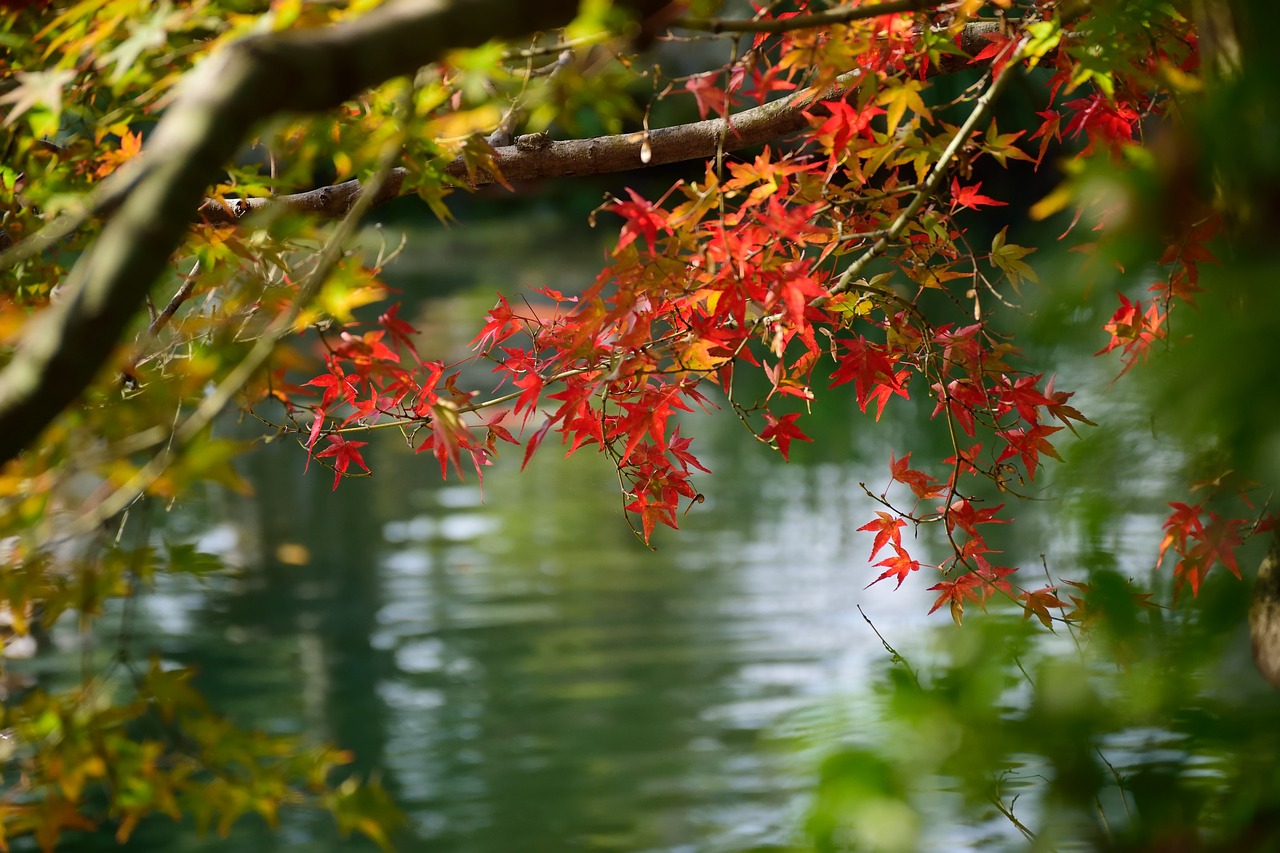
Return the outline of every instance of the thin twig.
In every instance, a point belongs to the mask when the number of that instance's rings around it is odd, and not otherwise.
[[[886,650],[891,656],[892,662],[900,664],[904,667],[912,679],[918,689],[921,685],[917,674],[904,656],[899,653],[884,637],[865,613],[860,605],[857,605],[857,610],[879,639]]]
[[[244,358],[186,420],[171,433],[169,443],[123,485],[79,517],[73,525],[76,529],[91,530],[104,520],[125,509],[145,491],[195,438],[205,430],[275,351],[276,344],[291,330],[305,306],[312,300],[341,258],[346,243],[354,233],[362,216],[370,207],[382,184],[386,182],[398,157],[404,134],[403,130],[382,149],[378,167],[368,184],[368,192],[362,193],[321,250],[315,267],[304,283],[290,308],[276,319]]]
[[[990,801],[1000,812],[1007,819],[1029,840],[1034,841],[1036,838],[1036,834],[1016,817],[1011,808],[1006,808],[1000,799],[998,789],[990,795]]]

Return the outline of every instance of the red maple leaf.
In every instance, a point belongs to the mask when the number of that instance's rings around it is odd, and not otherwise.
[[[1073,420],[1096,427],[1096,423],[1088,419],[1077,409],[1066,404],[1069,399],[1074,396],[1074,392],[1054,391],[1055,376],[1051,378],[1045,389],[1045,395],[1050,401],[1046,406],[1049,415],[1059,420],[1074,433],[1075,429],[1071,422]]]
[[[462,418],[455,403],[447,400],[440,400],[433,404],[429,410],[431,433],[426,440],[415,449],[416,454],[430,449],[440,464],[442,479],[447,479],[448,462],[452,461],[455,470],[460,478],[464,475],[460,466],[460,454],[463,449],[472,450],[474,446],[469,427]]]
[[[1203,527],[1200,517],[1202,506],[1193,506],[1180,502],[1173,502],[1169,504],[1174,510],[1162,525],[1166,532],[1159,547],[1156,568],[1158,569],[1171,547],[1176,553],[1183,554],[1187,552],[1188,539],[1197,540],[1203,535]]]
[[[769,413],[765,413],[766,427],[760,433],[760,439],[776,441],[778,448],[785,460],[789,461],[789,452],[791,440],[796,440],[812,442],[811,438],[805,435],[795,424],[801,413],[793,413],[778,418]]]
[[[982,206],[1007,206],[1008,202],[998,200],[980,193],[981,181],[969,187],[961,187],[957,178],[953,177],[951,184],[951,191],[953,202],[952,209],[953,213],[957,206],[972,209],[978,209]]]
[[[1012,567],[993,566],[982,553],[973,553],[970,558],[975,566],[973,573],[983,581],[982,592],[984,599],[988,597],[994,592],[998,590],[1008,594],[1012,594],[1012,584],[1004,579],[1018,570]],[[975,539],[971,543],[977,543],[980,541]],[[987,553],[995,553],[988,550]]]
[[[1036,114],[1045,120],[1033,135],[1027,139],[1032,140],[1040,137],[1042,141],[1035,163],[1038,168],[1041,163],[1051,142],[1061,138],[1061,114],[1055,110],[1044,110]]]
[[[1092,153],[1095,142],[1101,142],[1116,150],[1120,144],[1133,141],[1134,128],[1140,114],[1130,106],[1110,103],[1102,93],[1096,93],[1088,97],[1067,102],[1064,106],[1075,111],[1064,132],[1076,137],[1083,131],[1089,140],[1081,156],[1087,156]]]
[[[626,222],[621,231],[616,250],[619,252],[630,244],[639,236],[643,236],[651,253],[655,251],[656,239],[659,230],[667,227],[667,217],[664,211],[628,187],[627,192],[633,201],[616,201],[607,209],[625,218]]]
[[[1167,315],[1161,312],[1154,301],[1144,313],[1140,299],[1130,302],[1122,292],[1119,296],[1121,305],[1103,328],[1113,336],[1108,344],[1094,355],[1102,355],[1122,347],[1124,367],[1120,375],[1128,371],[1139,358],[1145,356],[1154,342],[1166,336],[1163,325]]]
[[[1004,504],[978,509],[968,499],[961,499],[954,502],[945,511],[946,524],[949,531],[959,528],[975,538],[983,539],[977,529],[978,524],[1005,524],[1010,523],[1010,519],[999,519],[994,516],[1003,508]]]
[[[638,513],[641,517],[644,542],[649,544],[656,522],[661,522],[672,528],[678,529],[673,506],[660,500],[654,500],[647,491],[642,491],[635,495],[634,500],[625,507],[625,511]]]
[[[367,442],[346,439],[339,435],[329,435],[330,446],[319,453],[315,454],[317,458],[332,458],[335,475],[332,489],[336,489],[341,478],[347,471],[352,462],[360,466],[366,473],[370,471],[359,452],[359,448],[365,446]]]
[[[971,573],[962,575],[954,581],[945,581],[928,588],[931,591],[938,591],[940,594],[929,611],[929,615],[939,609],[944,603],[949,603],[951,615],[957,626],[962,625],[964,602],[967,599],[976,603],[981,607],[983,602],[979,588],[983,582],[975,575]]]
[[[512,311],[505,297],[499,293],[498,304],[486,314],[486,322],[483,328],[471,342],[471,347],[483,351],[499,344],[519,331],[521,327],[520,321]]]
[[[727,93],[715,84],[718,73],[707,73],[693,76],[686,82],[685,87],[695,97],[700,117],[706,120],[708,113],[723,117],[727,114],[729,107],[729,99]]]
[[[974,64],[990,60],[993,74],[998,76],[1012,55],[1018,43],[1017,39],[998,31],[983,35],[990,43],[969,61]]]
[[[858,136],[872,137],[872,120],[878,115],[883,115],[886,111],[871,101],[859,110],[845,101],[824,101],[819,104],[829,112],[825,118],[808,112],[806,116],[815,127],[814,139],[829,151],[828,168],[833,170],[844,154],[851,140]]]
[[[680,464],[684,471],[688,471],[690,467],[696,468],[702,472],[710,474],[710,470],[703,466],[699,461],[688,449],[692,442],[692,438],[680,436],[680,426],[678,424],[666,449]]]
[[[625,414],[615,420],[609,432],[610,439],[626,435],[626,444],[620,458],[620,462],[626,462],[633,451],[646,434],[653,440],[660,451],[666,451],[666,425],[674,410],[693,411],[680,397],[683,386],[674,384],[664,384],[649,389],[637,399],[619,403]]]
[[[892,478],[896,481],[906,484],[918,498],[925,499],[937,497],[943,493],[943,489],[938,486],[934,478],[920,471],[913,470],[909,467],[910,451],[900,459],[896,459],[891,451],[890,465]]]
[[[1038,468],[1041,453],[1062,461],[1060,456],[1046,437],[1056,432],[1061,431],[1062,427],[1037,425],[1029,428],[1019,428],[998,432],[998,435],[1008,443],[996,461],[1002,462],[1015,456],[1020,457],[1029,478],[1034,480]]]
[[[935,383],[931,389],[938,401],[932,414],[933,418],[944,410],[948,411],[965,433],[972,437],[975,433],[974,413],[985,409],[989,406],[986,388],[970,379],[956,379],[947,384],[944,389],[941,383]]]
[[[971,473],[977,473],[975,461],[978,457],[982,448],[981,444],[975,444],[964,450],[959,451],[955,454],[943,460],[943,464],[951,466],[952,472],[948,480],[949,484],[954,484],[959,478]]]
[[[1215,564],[1220,563],[1237,577],[1241,577],[1235,554],[1236,549],[1243,544],[1243,529],[1248,522],[1241,518],[1225,518],[1215,512],[1210,512],[1208,524],[1198,533],[1192,534],[1196,542],[1175,567],[1175,594],[1185,582],[1190,584],[1193,596],[1198,595],[1199,587],[1204,577]]]
[[[832,375],[829,387],[834,387],[854,380],[857,399],[860,409],[865,412],[873,391],[878,387],[885,386],[893,393],[898,393],[905,397],[906,393],[884,348],[861,337],[836,341],[845,352],[837,357],[838,365]]]
[[[1058,598],[1056,594],[1057,586],[1047,586],[1034,592],[1025,591],[1018,596],[1024,603],[1024,621],[1034,614],[1044,626],[1052,630],[1052,621],[1053,617],[1049,612],[1051,608],[1065,608],[1065,603]]]
[[[398,317],[400,303],[395,303],[385,312],[379,316],[378,321],[397,344],[408,348],[413,354],[416,360],[422,361],[411,337],[417,333],[416,329]]]
[[[1011,381],[1008,376],[1001,375],[1001,381],[995,392],[999,401],[996,410],[997,418],[1012,410],[1016,411],[1021,420],[1033,425],[1039,422],[1038,408],[1050,406],[1054,401],[1049,398],[1036,387],[1042,375],[1021,376],[1016,380]]]
[[[876,511],[877,518],[858,528],[859,531],[875,533],[875,538],[869,559],[873,560],[884,545],[891,544],[897,547],[901,548],[901,528],[907,524],[905,520],[883,511]]]
[[[330,360],[329,367],[330,372],[316,377],[303,384],[324,389],[321,404],[321,409],[327,409],[340,398],[345,402],[350,403],[354,402],[358,377],[345,374],[340,364],[335,360]]]
[[[887,567],[885,571],[867,586],[868,587],[890,577],[897,577],[897,583],[895,588],[899,588],[907,576],[920,568],[920,563],[912,558],[901,546],[896,543],[893,547],[895,552],[894,556],[878,562],[874,565]]]

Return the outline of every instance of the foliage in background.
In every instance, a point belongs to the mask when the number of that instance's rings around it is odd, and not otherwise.
[[[1211,621],[1194,599],[1225,571],[1240,577],[1246,540],[1271,528],[1275,406],[1253,345],[1271,335],[1271,234],[1280,166],[1260,140],[1276,130],[1267,54],[1250,41],[1260,10],[1246,3],[960,1],[765,5],[749,20],[718,18],[718,4],[588,6],[562,31],[472,48],[370,89],[321,116],[275,115],[222,174],[209,174],[209,199],[94,382],[0,472],[7,614],[17,637],[74,614],[85,627],[157,574],[208,568],[182,546],[156,547],[134,529],[145,501],[174,502],[202,479],[244,489],[230,463],[249,448],[211,426],[229,402],[335,477],[371,474],[360,450],[370,429],[396,430],[445,477],[479,478],[509,444],[525,462],[545,443],[603,454],[618,473],[621,512],[646,544],[703,498],[694,477],[708,473],[678,414],[724,408],[786,458],[806,441],[805,414],[834,395],[852,395],[871,426],[902,399],[926,400],[951,449],[942,459],[894,453],[874,518],[849,521],[870,536],[871,582],[924,583],[965,634],[935,673],[891,685],[888,716],[927,744],[850,748],[827,763],[810,829],[817,848],[912,847],[919,839],[917,788],[939,775],[1034,838],[999,787],[1018,763],[1046,763],[1035,799],[1045,837],[1123,846],[1209,832],[1224,845],[1248,835],[1277,803],[1277,785],[1260,781],[1247,804],[1227,801],[1268,739],[1251,740],[1259,721],[1186,729],[1217,761],[1208,781],[1147,765],[1126,774],[1107,763],[1108,745],[1178,709],[1203,712],[1195,688],[1163,679],[1165,637],[1210,639]],[[76,349],[33,319],[40,310],[73,312],[92,298],[59,288],[82,253],[116,251],[101,229],[152,163],[148,141],[167,110],[199,99],[178,85],[196,65],[249,35],[357,30],[379,3],[169,4],[95,0],[8,5],[0,14],[4,268],[0,329],[12,386],[26,352]],[[334,779],[343,754],[233,731],[188,689],[183,672],[122,659],[69,693],[31,692],[3,709],[16,745],[7,759],[0,831],[54,845],[60,831],[109,822],[122,840],[148,814],[190,815],[220,830],[248,811],[268,818],[308,788],[349,828],[386,843],[392,809],[376,789]],[[604,201],[596,219],[622,227],[601,275],[581,294],[546,287],[477,317],[473,356],[459,365],[427,359],[377,276],[394,248],[370,257],[348,250],[355,223],[382,194],[414,193],[446,221],[451,193],[507,177],[516,162],[559,161],[566,135],[619,134],[596,142],[631,152],[631,167],[690,158],[700,164],[656,200],[634,191]],[[1122,286],[1100,318],[1097,355],[1115,363],[1115,387],[1143,388],[1140,376],[1175,376],[1187,418],[1154,395],[1149,407],[1161,440],[1190,439],[1187,493],[1167,496],[1166,536],[1152,562],[1173,575],[1172,594],[1154,598],[1144,583],[1096,569],[1004,565],[992,531],[1014,522],[1019,500],[1042,497],[1047,464],[1096,425],[1042,359],[1021,353],[1017,332],[1034,314],[1093,309],[1117,280]],[[356,178],[365,183],[330,223],[291,204],[248,201]],[[1045,271],[1018,235],[1024,218],[1055,221],[1079,263]],[[680,114],[716,129],[710,153],[668,148],[652,116]],[[1075,657],[1033,650],[1026,625],[1068,634],[1081,645]],[[1003,601],[1023,618],[970,628],[966,616]],[[758,121],[782,138],[742,152],[739,130]],[[1193,817],[1176,819],[1161,804],[1171,790],[1195,800]],[[941,561],[922,562],[914,534],[946,543]],[[1045,175],[1045,192],[1027,200],[1012,185]],[[1035,103],[1032,111],[997,110],[1014,91]],[[1007,712],[1008,693],[1030,688],[1031,704]],[[678,75],[635,54],[656,48]],[[1110,790],[1129,819],[1114,828]]]

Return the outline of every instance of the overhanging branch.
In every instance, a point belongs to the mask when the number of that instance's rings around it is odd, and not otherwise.
[[[211,56],[185,80],[141,156],[127,169],[128,179],[111,199],[112,216],[96,243],[81,257],[63,285],[69,295],[30,323],[10,363],[0,373],[0,464],[13,459],[82,393],[108,359],[150,288],[166,268],[206,190],[258,121],[283,112],[316,112],[333,108],[361,91],[435,61],[447,50],[563,25],[577,12],[578,0],[393,0],[362,17],[333,27],[248,37]],[[642,133],[560,142],[545,140],[498,149],[496,162],[506,180],[613,172],[712,156],[718,151],[749,147],[805,127],[804,108],[813,100],[826,93],[809,90],[732,116]],[[361,187],[352,182],[275,200],[340,217],[353,206]],[[406,173],[393,172],[377,203],[401,191]],[[620,0],[641,14],[665,5],[665,0]],[[205,207],[206,218],[234,219],[233,210]],[[271,201],[245,199],[234,205],[248,211]],[[457,162],[448,168],[461,176],[466,170]],[[651,157],[640,158],[646,142]]]
[[[729,116],[641,132],[563,141],[534,140],[536,135],[521,137],[518,144],[496,147],[494,160],[504,179],[514,181],[615,173],[698,159],[752,147],[804,129],[808,122],[804,113],[816,99],[838,97],[858,78],[853,71],[823,93],[810,88],[761,106],[747,109]],[[308,191],[278,196],[205,200],[200,213],[210,223],[229,223],[271,205],[330,218],[343,217],[360,196],[361,186],[357,179]],[[986,36],[1000,28],[995,22],[975,22],[964,26],[959,39],[962,50],[974,55],[988,44]],[[463,158],[457,158],[445,167],[445,173],[478,186],[496,182],[495,175],[483,172],[469,175]],[[401,196],[408,169],[396,168],[372,205],[381,204]],[[945,63],[930,70],[936,73],[949,73],[972,67],[967,57],[944,56]],[[647,138],[651,158],[646,161],[640,156]]]
[[[863,6],[838,8],[810,14],[797,15],[787,18],[747,19],[741,20],[718,18],[679,18],[672,22],[673,27],[697,31],[716,33],[781,33],[800,29],[824,27],[877,17],[883,15],[913,12],[943,5],[939,0],[887,0]]]
[[[64,285],[70,295],[30,323],[10,363],[0,373],[0,463],[13,459],[81,394],[105,363],[156,278],[164,271],[209,185],[258,121],[283,112],[312,112],[333,108],[361,91],[435,61],[447,50],[520,35],[566,24],[578,11],[578,0],[393,0],[361,17],[329,28],[254,36],[238,41],[210,57],[185,80],[144,151],[130,192],[91,249],[80,258]],[[641,11],[655,4],[651,0],[633,0],[628,5]]]
[[[543,178],[614,173],[715,156],[718,151],[731,151],[758,145],[804,128],[809,123],[803,112],[823,93],[810,89],[730,116],[642,132],[554,142],[538,134],[519,137],[514,145],[495,148],[494,163],[507,181],[522,181]],[[206,201],[202,213],[210,222],[227,222],[272,204],[330,217],[343,216],[362,192],[358,181],[354,180],[301,193],[271,197],[225,199],[225,203]],[[469,178],[462,159],[456,159],[444,171],[478,186],[495,182],[495,176],[481,171]],[[398,168],[373,203],[382,203],[399,195],[408,170]],[[650,153],[648,161],[641,158],[646,139]],[[825,93],[830,96],[838,95],[840,88]]]

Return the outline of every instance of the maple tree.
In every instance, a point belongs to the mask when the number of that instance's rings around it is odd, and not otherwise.
[[[871,422],[916,399],[948,435],[951,455],[931,460],[904,446],[891,455],[873,519],[849,520],[872,537],[869,582],[923,583],[960,625],[967,610],[1004,600],[1047,629],[1085,630],[1115,609],[1152,605],[1142,583],[1102,592],[1088,576],[1053,579],[1001,561],[989,531],[1016,521],[1018,503],[1038,494],[1051,461],[1096,424],[1045,364],[1020,350],[1016,325],[1055,287],[1007,213],[1062,224],[1079,281],[1123,282],[1096,337],[1120,384],[1171,352],[1193,353],[1206,386],[1219,381],[1206,303],[1214,287],[1255,310],[1267,297],[1235,290],[1210,268],[1266,269],[1276,176],[1269,155],[1224,139],[1225,116],[1245,116],[1258,136],[1275,129],[1273,110],[1252,101],[1272,62],[1250,33],[1261,4],[975,0],[765,4],[735,18],[714,2],[415,2],[165,4],[50,1],[3,5],[3,166],[0,405],[0,522],[10,543],[4,596],[18,634],[75,606],[83,620],[158,571],[195,571],[190,555],[124,537],[122,514],[146,498],[175,499],[200,479],[243,489],[228,461],[247,449],[215,429],[220,414],[237,407],[335,476],[368,475],[361,434],[391,428],[449,477],[481,477],[510,444],[525,463],[546,444],[601,454],[619,475],[619,513],[648,545],[700,500],[705,468],[681,415],[727,410],[786,459],[805,442],[808,410],[846,393]],[[378,821],[354,810],[352,788],[325,786],[342,754],[264,744],[249,735],[233,761],[213,749],[228,731],[174,671],[137,673],[133,703],[100,714],[72,694],[36,694],[5,717],[30,747],[0,808],[0,837],[33,831],[47,849],[63,830],[89,825],[84,786],[105,785],[120,839],[146,814],[193,812],[220,828],[252,809],[272,820],[289,784],[303,780],[351,827],[386,842]],[[593,219],[619,232],[604,269],[581,293],[542,288],[478,317],[467,365],[429,357],[394,303],[370,319],[362,308],[389,300],[378,274],[388,258],[349,251],[358,224],[377,203],[412,194],[447,219],[451,192],[536,178],[633,170],[680,162],[695,164],[658,199],[633,190],[605,200]],[[1239,550],[1274,523],[1263,482],[1275,482],[1265,435],[1214,422],[1223,449],[1200,482],[1168,500],[1164,539],[1151,561],[1195,597],[1215,566],[1240,576]],[[127,723],[151,715],[195,733],[194,745],[130,739]],[[69,535],[99,538],[97,554],[74,572],[54,559],[52,546]],[[685,49],[706,67],[681,77],[636,56]],[[1004,171],[1051,176],[1035,199],[1002,195]],[[1035,100],[1030,119],[1000,105],[1016,85]],[[916,543],[933,530],[946,545],[942,559],[926,559]],[[1256,627],[1261,659],[1275,659],[1274,623]],[[1239,398],[1221,390],[1201,408],[1219,415]],[[686,110],[691,121],[659,128],[655,113]],[[56,741],[39,736],[51,714],[70,734]],[[487,365],[492,381],[476,385],[474,365]],[[1090,299],[1069,287],[1061,301]]]

